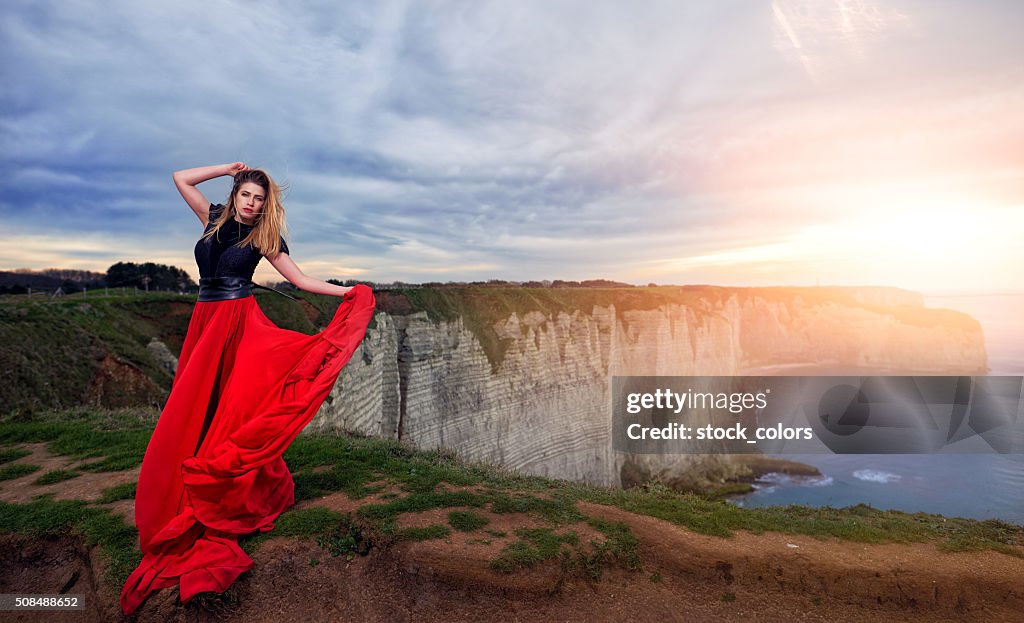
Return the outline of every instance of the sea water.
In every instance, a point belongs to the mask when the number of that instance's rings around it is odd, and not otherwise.
[[[1024,526],[1024,455],[972,454],[858,455],[845,454],[779,455],[818,468],[822,477],[804,478],[769,474],[756,483],[754,492],[731,500],[740,506],[755,507],[795,504],[814,506],[844,507],[863,503],[881,509],[935,513],[953,517],[984,519],[995,518]],[[984,329],[990,375],[1024,376],[1024,294],[926,297],[925,306],[963,311],[979,321]]]

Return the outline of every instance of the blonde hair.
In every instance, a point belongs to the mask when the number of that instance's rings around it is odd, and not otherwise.
[[[258,169],[250,169],[235,175],[232,189],[224,210],[214,222],[214,227],[203,235],[202,239],[205,240],[217,234],[224,225],[234,218],[236,213],[235,198],[241,186],[247,182],[259,185],[266,193],[262,211],[248,236],[238,242],[236,246],[243,247],[253,244],[264,256],[275,256],[281,249],[280,241],[286,229],[285,212],[281,199],[282,190],[265,171]]]

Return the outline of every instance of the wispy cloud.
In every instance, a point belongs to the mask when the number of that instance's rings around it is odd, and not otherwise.
[[[310,274],[380,280],[606,278],[684,282],[805,283],[822,266],[851,264],[850,249],[824,240],[814,271],[792,243],[807,226],[838,236],[850,210],[882,209],[891,215],[920,209],[905,202],[909,188],[935,199],[966,196],[993,208],[1024,204],[1024,131],[1020,28],[1024,5],[996,0],[948,5],[903,1],[646,2],[643,12],[617,2],[513,3],[182,2],[160,6],[154,3],[13,2],[0,7],[1,78],[0,107],[0,215],[9,234],[2,266],[103,268],[117,260],[166,261],[195,272],[191,251],[200,226],[170,184],[173,169],[239,160],[266,168],[287,186],[293,256]],[[901,255],[906,271],[865,265],[858,280],[924,289],[946,277]],[[209,198],[222,202],[229,186],[221,179],[200,187]],[[1004,261],[1023,260],[1018,244],[995,250]],[[861,206],[852,198],[884,203],[898,185],[903,203]],[[1007,222],[986,225],[997,241]],[[838,270],[823,279],[851,279]],[[265,264],[257,276],[276,274]]]

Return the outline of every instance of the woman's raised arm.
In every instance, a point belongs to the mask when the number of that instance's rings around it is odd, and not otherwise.
[[[172,177],[179,192],[190,207],[205,226],[208,222],[210,202],[196,187],[199,183],[225,175],[233,176],[238,173],[250,169],[243,163],[239,161],[234,163],[194,168],[174,172]]]

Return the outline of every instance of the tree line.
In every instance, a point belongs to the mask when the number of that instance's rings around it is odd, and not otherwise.
[[[31,290],[55,290],[59,288],[66,294],[107,287],[136,287],[142,290],[185,291],[197,288],[197,284],[188,273],[177,267],[149,262],[145,263],[119,262],[107,268],[106,273],[61,269],[0,271],[0,294],[24,294]]]
[[[482,287],[505,288],[511,287],[522,288],[632,288],[637,286],[632,284],[604,279],[599,279],[576,281],[567,280],[517,281],[494,279],[483,281],[458,281],[413,283],[400,281],[388,282],[378,282],[350,280],[342,281],[328,278],[329,283],[345,286],[353,286],[360,283],[370,286],[373,290],[380,290],[414,288],[451,288]],[[295,287],[287,282],[280,282],[275,287],[288,289]],[[650,283],[647,287],[653,287],[657,284]]]
[[[141,290],[152,290],[184,292],[197,290],[198,286],[188,273],[177,267],[149,262],[144,263],[118,262],[108,268],[105,273],[78,270],[62,269],[0,271],[0,294],[24,294],[31,290],[37,291],[61,289],[66,294],[107,287],[135,287]],[[492,279],[484,281],[460,281],[413,283],[400,281],[380,282],[329,279],[328,282],[344,286],[353,286],[360,282],[376,290],[414,288],[509,287],[542,288],[625,288],[636,287],[632,284],[603,279],[575,281],[567,280],[515,281]],[[295,290],[294,286],[286,281],[277,283],[274,287],[285,290]]]

